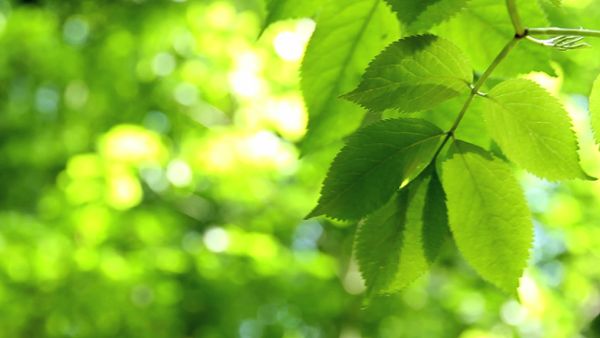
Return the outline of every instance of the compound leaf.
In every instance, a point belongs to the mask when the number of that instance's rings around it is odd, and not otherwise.
[[[442,180],[447,199],[449,225],[458,248],[469,263],[483,278],[509,293],[514,293],[521,275],[528,259],[533,237],[533,228],[528,208],[522,191],[509,165],[474,145],[457,140],[451,149],[450,158],[442,164]]]
[[[533,81],[522,79],[512,79],[503,82],[494,87],[489,93],[484,103],[484,120],[491,135],[509,159],[525,169],[538,176],[550,180],[556,180],[578,178],[588,178],[579,165],[577,140],[572,128],[568,114],[559,101],[545,90]]]
[[[347,144],[334,159],[323,185],[319,202],[316,208],[307,217],[314,217],[322,214],[341,219],[358,219],[379,208],[387,202],[403,182],[412,180],[430,163],[444,135],[442,131],[432,124],[423,120],[413,119],[394,119],[377,122],[361,129],[349,137]]]
[[[394,15],[383,0],[339,0],[328,2],[318,17],[316,29],[308,44],[301,68],[301,85],[309,115],[308,129],[301,145],[304,154],[310,149],[320,148],[333,143],[355,130],[360,124],[365,110],[339,98],[339,96],[355,87],[360,77],[369,62],[381,49],[399,36],[399,25]]]
[[[420,35],[400,39],[389,46],[373,60],[367,69],[358,88],[344,96],[348,99],[374,111],[381,111],[387,109],[396,109],[406,112],[412,112],[430,108],[439,103],[468,91],[472,76],[472,69],[461,51],[447,40],[431,35]]]

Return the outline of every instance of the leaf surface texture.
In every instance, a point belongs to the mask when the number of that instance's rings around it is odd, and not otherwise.
[[[497,143],[509,159],[525,169],[538,176],[550,180],[555,180],[579,178],[588,178],[579,165],[577,141],[567,112],[558,100],[535,82],[523,79],[512,79],[503,82],[494,87],[484,99],[484,119],[491,136]]]
[[[472,69],[461,51],[447,40],[431,35],[421,35],[404,38],[393,43],[374,59],[367,69],[358,88],[344,96],[350,100],[375,111],[381,111],[387,109],[397,109],[404,112],[412,112],[430,108],[441,102],[469,91],[469,85],[472,79]]]
[[[347,92],[356,86],[362,73],[370,61],[381,49],[399,36],[399,25],[391,10],[383,0],[330,0],[318,17],[315,31],[308,44],[301,68],[301,85],[310,118],[307,131],[301,146],[304,153],[311,149],[317,149],[331,144],[350,133],[358,127],[364,115],[364,110],[339,98],[340,95]]]
[[[428,270],[431,264],[436,258],[448,232],[444,196],[440,183],[435,174],[422,176],[404,188],[388,203],[376,212],[360,225],[355,239],[355,252],[362,275],[371,294],[382,294],[394,292],[404,288]]]
[[[318,205],[311,213],[309,217],[325,214],[332,217],[342,219],[358,219],[383,206],[404,181],[409,181],[415,178],[431,161],[444,135],[440,129],[428,122],[416,119],[392,119],[378,122],[361,129],[349,137],[347,145],[343,148],[334,160],[325,179]]]
[[[447,199],[449,225],[458,248],[467,261],[483,278],[509,293],[514,293],[528,259],[533,237],[533,228],[528,208],[521,188],[514,176],[510,166],[478,147],[458,140],[453,144],[450,158],[442,164],[442,180]]]

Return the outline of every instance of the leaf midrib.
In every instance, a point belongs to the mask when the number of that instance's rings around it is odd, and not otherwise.
[[[351,44],[349,52],[346,56],[341,65],[340,70],[340,74],[336,79],[329,92],[325,101],[326,102],[319,110],[319,114],[316,115],[317,119],[320,115],[320,113],[328,109],[333,103],[337,96],[336,92],[337,93],[341,87],[342,81],[346,76],[347,70],[349,66],[351,61],[355,54],[359,43],[362,39],[370,22],[371,22],[375,12],[381,0],[375,0],[373,5],[370,10],[367,16],[364,20],[360,28],[356,37]]]

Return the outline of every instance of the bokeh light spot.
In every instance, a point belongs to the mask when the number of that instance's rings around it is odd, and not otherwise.
[[[270,123],[275,129],[286,137],[292,140],[298,140],[304,135],[306,128],[308,117],[301,98],[297,97],[292,97],[275,100],[272,100],[267,103],[265,110],[266,117]]]
[[[173,55],[166,52],[162,52],[155,55],[152,62],[152,69],[154,73],[158,76],[167,76],[171,74],[174,70],[176,66],[176,61]]]
[[[59,93],[55,89],[47,87],[41,87],[36,91],[35,104],[38,111],[47,115],[52,116],[57,112],[60,98]]]
[[[216,253],[220,253],[225,251],[229,246],[230,241],[229,236],[226,230],[220,227],[212,227],[205,231],[203,237],[203,241],[206,247],[211,251]]]
[[[171,126],[169,119],[165,113],[158,111],[153,110],[147,113],[144,119],[144,126],[149,129],[159,133],[165,133],[169,131]]]
[[[89,32],[89,25],[87,21],[83,18],[78,16],[68,17],[63,27],[63,35],[66,42],[75,45],[79,45],[85,43],[87,39]]]
[[[136,164],[146,161],[160,161],[165,151],[159,136],[141,127],[132,125],[120,125],[112,129],[102,138],[101,145],[101,150],[104,156],[110,159],[125,162]]]
[[[188,186],[192,182],[193,174],[191,169],[189,165],[185,162],[181,160],[174,160],[169,163],[167,168],[166,175],[167,179],[175,186],[179,187]]]
[[[89,91],[86,85],[83,81],[78,80],[74,80],[69,83],[65,90],[64,96],[66,105],[72,109],[79,109],[83,107],[86,103],[88,99],[89,95]]]
[[[108,179],[108,189],[106,197],[107,203],[115,209],[123,210],[131,208],[137,205],[141,202],[143,195],[142,189],[136,177],[122,171],[118,171],[111,174]]]
[[[195,86],[189,83],[179,83],[174,90],[174,98],[178,103],[186,106],[190,106],[194,104],[198,101],[198,91]]]

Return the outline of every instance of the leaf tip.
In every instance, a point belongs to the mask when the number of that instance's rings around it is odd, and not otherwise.
[[[321,209],[322,209],[320,204],[318,205],[303,218],[307,220],[318,216],[325,214],[324,213]]]
[[[586,173],[585,170],[581,169],[580,170],[580,174],[579,178],[586,181],[596,181],[599,179]]]
[[[339,94],[339,99],[342,99],[356,104],[366,109],[368,109],[368,107],[363,106],[359,99],[357,99],[357,95],[359,88],[356,88],[351,91],[340,95]]]

